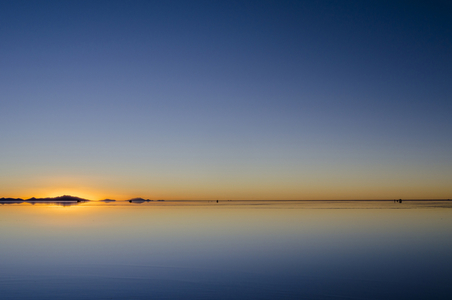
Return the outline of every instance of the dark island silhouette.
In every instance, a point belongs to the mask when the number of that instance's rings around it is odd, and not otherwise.
[[[33,197],[28,199],[14,198],[0,198],[0,204],[10,204],[31,203],[29,204],[43,203],[54,204],[66,206],[90,201],[90,200],[78,197],[67,195],[62,195],[64,196],[53,197],[41,198],[37,198]]]
[[[112,199],[102,199],[104,200],[99,200],[99,202],[109,203],[114,202],[116,202],[116,200]]]
[[[55,204],[65,206],[75,205],[81,203],[92,201],[92,200],[82,198],[74,196],[68,195],[62,195],[64,196],[41,198],[37,198],[33,197],[28,199],[16,198],[0,198],[0,205],[9,204],[18,204],[25,203],[36,204],[40,203],[45,204]],[[133,198],[125,201],[131,203],[140,204],[142,203],[154,201],[149,199],[139,198]],[[99,202],[108,203],[115,202],[118,200],[110,199],[99,200]],[[165,201],[163,200],[157,200],[160,201]]]
[[[134,198],[127,201],[130,203],[136,203],[140,204],[146,202],[150,202],[154,200],[139,198]]]

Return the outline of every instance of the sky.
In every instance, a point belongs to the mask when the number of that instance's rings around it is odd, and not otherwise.
[[[92,199],[141,197],[152,199],[242,199],[246,200],[452,198],[452,5],[443,1],[0,1],[0,197],[45,197],[66,194]]]

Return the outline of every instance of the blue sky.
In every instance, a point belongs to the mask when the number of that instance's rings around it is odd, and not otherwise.
[[[384,1],[93,1],[1,1],[0,6],[0,195],[16,197],[43,196],[70,193],[93,198],[126,198],[134,196],[170,199],[313,199],[450,198],[452,194],[451,114],[452,110],[452,6],[446,2]]]

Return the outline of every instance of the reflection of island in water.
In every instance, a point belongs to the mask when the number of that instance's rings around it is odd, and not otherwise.
[[[0,198],[0,205],[9,204],[21,204],[28,203],[33,205],[38,204],[49,204],[65,206],[70,206],[91,201],[87,199],[82,198],[68,195],[58,196],[60,197],[37,198],[33,197],[28,199],[14,198]],[[154,200],[139,198],[134,198],[126,201],[130,203],[140,204],[142,203],[154,201]],[[112,199],[104,199],[97,202],[109,203],[116,202],[116,200]],[[156,200],[159,201],[165,201],[163,200]]]
[[[139,198],[134,198],[127,201],[130,203],[135,203],[140,204],[146,202],[150,202],[154,200]]]
[[[5,204],[14,204],[29,203],[33,205],[36,204],[52,204],[64,206],[69,206],[87,202],[91,200],[85,199],[68,195],[58,196],[60,197],[37,198],[33,197],[29,199],[13,198],[0,198],[0,204],[4,205]]]

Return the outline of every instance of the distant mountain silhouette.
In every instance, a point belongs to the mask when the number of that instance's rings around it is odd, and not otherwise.
[[[153,201],[154,200],[139,198],[134,198],[127,201],[130,203],[141,203]]]
[[[85,202],[90,201],[90,200],[68,195],[62,195],[64,196],[60,196],[51,198],[52,197],[44,198],[34,198],[34,197],[26,200],[24,201],[31,202],[60,202],[64,201],[79,202]]]
[[[23,199],[19,198],[0,198],[0,201],[17,201],[21,202],[19,201],[24,201]]]
[[[23,203],[24,201],[23,199],[19,198],[0,198],[0,204],[8,204]]]
[[[28,199],[14,198],[0,198],[0,205],[11,204],[17,204],[28,203],[33,205],[36,204],[53,204],[63,206],[69,206],[76,205],[81,203],[90,201],[90,200],[72,196],[68,195],[63,195],[63,196],[43,198],[37,198],[33,197]]]
[[[42,198],[36,198],[34,197],[26,199],[18,198],[0,198],[0,204],[30,203],[32,204],[39,203],[54,203],[60,205],[72,205],[85,202],[91,201],[91,200],[69,195],[62,195],[62,196]],[[141,204],[141,203],[154,201],[154,200],[146,199],[138,197],[127,200],[127,202],[132,203]],[[99,202],[109,203],[117,201],[113,199],[105,199],[103,200],[99,200]],[[163,200],[155,200],[157,201],[165,201]]]
[[[31,203],[40,202],[51,202],[55,203],[62,202],[85,202],[90,201],[90,200],[78,197],[68,195],[64,195],[62,196],[55,197],[41,198],[37,198],[33,197],[28,199],[14,198],[0,198],[0,203],[20,203],[27,202]]]
[[[115,202],[117,200],[109,199],[105,199],[103,200],[99,200],[99,202],[103,202],[107,203],[111,202]]]

